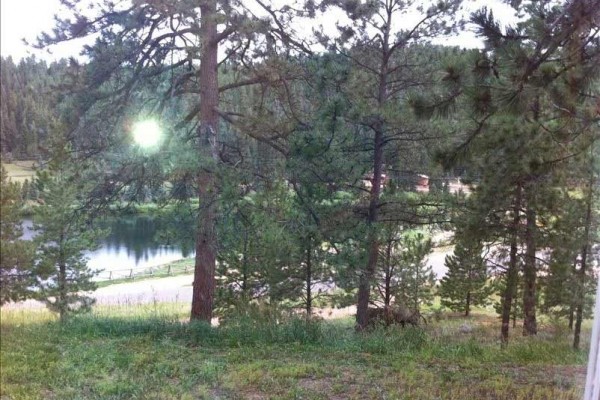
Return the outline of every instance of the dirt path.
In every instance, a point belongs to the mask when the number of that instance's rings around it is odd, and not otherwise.
[[[145,304],[155,302],[176,302],[191,303],[192,293],[193,273],[171,277],[149,279],[116,284],[97,289],[92,295],[99,304],[125,305],[130,304]],[[451,249],[446,249],[433,251],[427,260],[432,267],[439,280],[445,272],[444,259]],[[321,311],[324,318],[331,318],[352,313],[355,311],[350,307],[346,309],[325,309]],[[8,308],[33,308],[44,307],[42,303],[31,300],[23,302],[10,304],[2,306]]]
[[[142,304],[156,302],[191,302],[192,296],[192,290],[193,274],[188,274],[165,278],[149,279],[141,281],[136,281],[112,285],[98,289],[91,295],[97,300],[97,304]],[[29,300],[28,301],[17,303],[13,303],[3,306],[7,308],[32,308],[45,307],[42,303],[37,301]]]

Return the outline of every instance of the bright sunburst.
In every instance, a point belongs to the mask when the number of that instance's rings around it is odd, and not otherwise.
[[[146,120],[135,123],[132,131],[135,142],[142,147],[151,147],[157,145],[161,137],[160,125],[154,120]]]

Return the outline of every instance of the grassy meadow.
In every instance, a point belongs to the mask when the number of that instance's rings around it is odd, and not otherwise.
[[[217,328],[200,323],[187,324],[188,304],[155,304],[134,306],[98,306],[92,314],[78,317],[61,326],[46,310],[3,309],[1,327],[1,399],[372,399],[581,399],[585,375],[586,351],[572,351],[569,332],[565,328],[550,321],[542,322],[539,337],[521,338],[519,326],[512,334],[510,347],[501,351],[498,339],[498,320],[491,315],[479,313],[468,319],[451,315],[442,315],[423,329],[411,328],[395,328],[362,334],[354,333],[352,317],[308,323],[301,317],[269,314],[233,319]]]
[[[14,182],[22,183],[26,180],[32,181],[35,176],[35,161],[31,160],[24,160],[20,161],[14,161],[10,163],[2,163],[2,165],[5,169],[10,180]]]

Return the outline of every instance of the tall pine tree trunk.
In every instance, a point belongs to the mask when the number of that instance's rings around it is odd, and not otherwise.
[[[66,275],[66,266],[62,259],[59,262],[59,271],[58,275],[59,293],[58,299],[56,300],[58,304],[60,322],[62,323],[66,322],[67,318],[67,298]]]
[[[248,293],[248,273],[249,275],[248,268],[248,233],[246,229],[244,229],[243,249],[242,256],[242,263],[241,267],[242,271],[242,295],[244,299],[249,298]]]
[[[219,99],[218,88],[217,59],[218,53],[216,1],[212,0],[204,0],[200,2],[201,16],[200,38],[201,42],[201,62],[199,74],[200,86],[200,123],[197,140],[199,154],[208,166],[198,173],[197,178],[199,203],[198,227],[196,241],[196,251],[191,314],[191,320],[202,320],[207,322],[211,321],[215,286],[215,274],[217,242],[215,217],[216,213],[217,191],[215,166],[218,161],[218,149],[217,145],[219,116],[218,115],[218,103]]]
[[[471,293],[472,292],[468,291],[466,297],[465,315],[467,318],[470,314],[471,294]]]
[[[311,255],[312,249],[312,241],[309,237],[308,242],[306,250],[306,273],[305,278],[306,282],[306,309],[307,319],[310,319],[312,312],[312,259]]]
[[[516,292],[518,276],[518,261],[517,259],[519,236],[520,214],[522,191],[520,184],[516,185],[513,209],[513,220],[511,226],[512,231],[510,249],[509,262],[506,279],[506,286],[503,294],[502,311],[502,316],[501,337],[503,347],[508,343],[510,321],[513,298]]]
[[[575,308],[573,304],[571,304],[569,308],[568,323],[568,327],[570,331],[573,331],[574,321]]]
[[[67,306],[68,308],[67,298],[68,292],[67,287],[66,258],[64,250],[66,243],[64,231],[60,235],[57,243],[59,248],[58,257],[58,263],[59,269],[57,278],[58,278],[58,294],[56,302],[58,306],[60,322],[62,323],[66,322],[67,318]]]
[[[524,268],[523,306],[524,316],[523,335],[525,336],[537,334],[536,307],[536,278],[537,274],[536,267],[536,213],[529,204],[526,211],[526,223],[525,238],[526,250]]]
[[[585,301],[585,280],[587,265],[587,258],[588,248],[587,243],[582,247],[581,260],[581,267],[579,271],[578,294],[577,299],[577,303],[575,312],[576,316],[574,334],[573,348],[577,350],[579,349],[580,345],[581,328],[583,317],[583,309]]]
[[[589,250],[590,234],[590,229],[592,220],[593,187],[594,183],[593,156],[590,165],[590,175],[588,189],[588,195],[586,201],[586,208],[584,234],[584,241],[581,254],[581,266],[579,273],[578,286],[577,284],[578,292],[576,298],[576,315],[573,345],[574,349],[579,349],[580,345],[581,328],[583,317],[583,310],[585,302],[585,284],[587,269],[587,259]],[[593,154],[594,147],[592,144],[592,156]]]
[[[368,242],[368,260],[365,268],[360,275],[359,281],[356,322],[358,331],[365,329],[368,324],[368,308],[370,297],[370,286],[377,264],[379,252],[379,243],[376,225],[378,218],[381,184],[381,179],[383,156],[383,134],[381,130],[376,128],[374,142],[374,152],[373,175],[368,214]]]
[[[386,121],[383,112],[388,99],[387,87],[388,83],[390,58],[393,52],[390,48],[390,33],[392,22],[393,7],[386,7],[387,21],[381,30],[381,56],[379,70],[379,77],[377,97],[377,109],[373,120],[373,115],[367,117],[371,120],[368,124],[374,132],[373,151],[373,176],[370,194],[367,222],[368,228],[367,248],[368,256],[367,265],[360,275],[359,281],[356,322],[358,331],[366,328],[368,323],[368,308],[370,296],[370,285],[376,269],[379,253],[379,242],[377,225],[379,212],[383,165],[383,152],[385,144],[384,137]]]
[[[391,282],[392,278],[391,261],[391,250],[392,252],[393,241],[389,239],[387,246],[386,253],[386,257],[385,264],[386,262],[385,279],[385,287],[384,300],[384,304],[387,309],[391,304]]]
[[[570,302],[569,308],[568,323],[569,330],[573,331],[575,315],[576,308],[577,304],[576,295],[577,294],[571,293]],[[577,268],[578,262],[578,257],[576,256],[573,262],[572,267],[572,274],[575,280],[575,284],[577,284],[578,276],[578,272]]]

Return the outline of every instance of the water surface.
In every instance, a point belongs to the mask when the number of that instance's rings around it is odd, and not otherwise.
[[[165,239],[161,232],[161,227],[159,221],[147,216],[126,216],[102,221],[99,223],[111,232],[101,240],[100,246],[97,250],[86,253],[88,260],[88,266],[94,270],[102,270],[97,278],[103,279],[125,277],[143,270],[173,261],[194,256],[193,247]],[[24,232],[23,237],[29,240],[36,234],[32,229],[32,220],[23,221]]]

